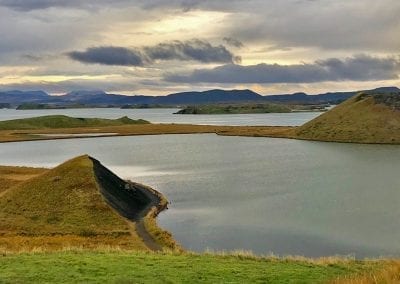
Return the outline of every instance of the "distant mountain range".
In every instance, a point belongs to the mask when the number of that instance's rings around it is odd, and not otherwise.
[[[144,105],[165,105],[178,106],[202,104],[229,103],[254,102],[265,102],[291,104],[337,104],[355,95],[361,91],[347,92],[335,92],[316,95],[310,95],[303,93],[263,96],[248,89],[242,90],[224,90],[217,89],[200,92],[188,92],[176,93],[165,96],[143,96],[137,95],[133,96],[129,96],[114,94],[108,94],[103,91],[74,91],[61,96],[52,96],[42,91],[6,91],[0,92],[0,105],[4,107],[9,105],[14,107],[23,104],[28,103],[62,105],[74,105],[78,104],[92,106],[109,106]],[[396,87],[384,87],[365,92],[387,92],[400,93],[400,89]]]

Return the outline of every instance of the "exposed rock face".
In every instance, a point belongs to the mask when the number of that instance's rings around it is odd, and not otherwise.
[[[159,198],[151,192],[150,192],[143,186],[131,182],[125,181],[121,179],[95,159],[90,157],[93,162],[95,174],[97,180],[100,186],[100,191],[106,200],[108,204],[123,216],[131,220],[135,220],[142,217],[147,211],[146,209],[153,206],[157,206],[159,202]]]

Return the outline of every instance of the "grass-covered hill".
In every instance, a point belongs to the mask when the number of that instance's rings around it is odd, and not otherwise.
[[[207,105],[189,106],[183,109],[179,110],[176,114],[239,114],[262,113],[286,113],[291,112],[291,108],[287,106],[283,105],[271,104],[264,103],[262,104],[221,104]]]
[[[329,111],[300,127],[296,129],[295,137],[303,139],[338,142],[369,143],[377,143],[400,144],[400,92],[365,92],[357,95],[346,101]]]
[[[0,130],[15,130],[38,129],[44,129],[69,128],[92,127],[119,126],[127,125],[144,124],[149,124],[149,122],[141,119],[137,120],[133,120],[125,116],[117,119],[86,118],[76,118],[63,115],[50,115],[48,116],[43,116],[31,118],[17,119],[14,120],[0,121]]]
[[[79,247],[116,246],[132,249],[148,249],[147,244],[153,242],[152,238],[146,242],[136,227],[140,218],[144,217],[151,208],[160,202],[159,196],[147,191],[138,185],[125,182],[116,176],[97,161],[87,156],[82,156],[71,160],[51,170],[43,170],[43,173],[32,172],[33,177],[3,189],[0,196],[0,248],[12,250],[39,247],[47,249],[69,246]]]
[[[40,168],[18,167],[4,166],[0,166],[0,198],[7,189],[30,179],[44,173],[47,169]]]

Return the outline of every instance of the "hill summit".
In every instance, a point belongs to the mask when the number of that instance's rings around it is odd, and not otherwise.
[[[29,247],[62,248],[73,246],[93,247],[102,246],[116,246],[125,248],[145,250],[149,248],[140,233],[136,229],[137,222],[147,214],[153,208],[157,207],[163,202],[161,194],[135,183],[124,181],[114,174],[95,159],[85,155],[70,160],[57,167],[2,191],[0,197],[0,247],[12,250]]]
[[[392,91],[388,90],[369,92],[362,92],[320,116],[298,128],[296,131],[296,138],[312,140],[339,142],[369,143],[396,144],[400,144],[400,91],[393,89]]]

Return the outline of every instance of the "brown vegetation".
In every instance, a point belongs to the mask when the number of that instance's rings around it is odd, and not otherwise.
[[[219,135],[238,136],[267,137],[293,138],[293,133],[294,127],[264,126],[224,126],[202,125],[174,124],[145,124],[141,125],[132,125],[118,126],[96,127],[74,128],[25,130],[21,131],[15,130],[0,131],[0,142],[30,141],[35,140],[49,140],[58,139],[77,138],[79,133],[85,138],[85,134],[99,134],[99,136],[121,136],[144,135],[177,134],[192,134],[215,133]],[[74,136],[69,137],[64,134],[74,134]],[[50,137],[47,134],[55,135]],[[61,134],[59,137],[55,134]],[[103,132],[107,135],[102,135]]]
[[[362,93],[350,99],[331,110],[300,127],[295,130],[296,138],[312,140],[335,142],[370,143],[395,144],[400,144],[400,112],[397,108],[382,102],[382,94],[364,94]],[[400,101],[400,94],[397,94],[397,100]]]
[[[330,283],[334,284],[375,284],[380,283],[385,284],[396,283],[400,283],[400,261],[396,260],[388,261],[390,260],[385,260],[380,263],[381,269],[373,269],[365,273],[365,272],[359,275],[353,275],[338,278]]]
[[[102,189],[100,188],[94,167],[94,161],[87,156],[82,156],[71,160],[51,170],[8,167],[1,167],[0,172],[3,179],[11,177],[16,181],[15,185],[5,188],[0,199],[0,248],[4,250],[27,250],[42,247],[50,249],[61,249],[67,246],[94,248],[105,245],[127,249],[147,250],[148,248],[135,229],[135,224],[129,221],[111,206]],[[17,182],[23,179],[20,173],[25,173],[26,181]],[[143,214],[147,214],[147,207],[139,210],[145,210]]]

